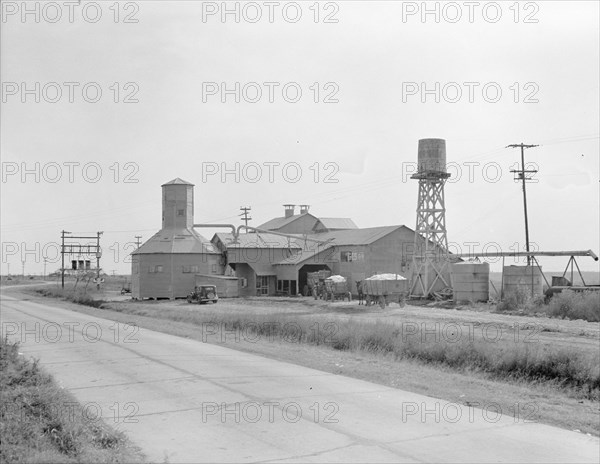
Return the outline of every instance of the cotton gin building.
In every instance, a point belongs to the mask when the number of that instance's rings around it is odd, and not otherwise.
[[[183,298],[194,289],[196,274],[223,274],[221,255],[211,243],[193,229],[193,216],[194,206],[193,191],[194,185],[179,178],[162,185],[162,228],[132,254],[132,297],[136,299],[153,298]]]

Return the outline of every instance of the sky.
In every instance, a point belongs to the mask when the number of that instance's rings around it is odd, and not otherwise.
[[[419,138],[446,139],[449,179],[445,186],[447,232],[452,252],[525,250],[522,188],[510,171],[519,167],[520,151],[505,146],[522,143],[540,146],[525,151],[527,169],[537,170],[527,188],[531,246],[544,251],[592,249],[600,255],[599,126],[599,3],[594,1],[482,2],[402,2],[398,1],[264,2],[139,1],[135,2],[1,2],[1,208],[2,273],[36,273],[59,269],[58,245],[61,229],[85,236],[102,230],[103,268],[106,272],[127,273],[136,235],[148,240],[161,226],[161,184],[178,177],[195,184],[195,223],[240,223],[240,207],[251,207],[252,226],[283,215],[283,204],[309,204],[316,217],[351,217],[360,228],[401,224],[415,228],[418,185],[410,176],[416,168]],[[563,270],[567,259],[539,259],[544,269]],[[581,257],[581,270],[598,271],[598,262]],[[209,239],[220,229],[205,229],[200,232]]]

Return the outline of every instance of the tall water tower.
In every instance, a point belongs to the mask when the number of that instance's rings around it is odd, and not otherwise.
[[[413,271],[411,287],[411,295],[418,297],[428,297],[434,292],[450,287],[450,273],[445,215],[444,185],[450,174],[446,172],[446,145],[444,139],[420,139],[418,147],[418,171],[410,178],[419,180],[419,187],[413,261]]]

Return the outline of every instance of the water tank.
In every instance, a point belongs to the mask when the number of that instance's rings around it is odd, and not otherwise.
[[[481,301],[486,302],[489,300],[489,278],[490,272],[489,267],[489,263],[471,263],[465,262],[451,265],[451,278],[454,297],[454,301],[458,303],[463,302],[477,302]]]
[[[435,172],[446,173],[446,143],[444,139],[420,139],[418,147],[418,173],[431,172]]]
[[[524,295],[531,296],[532,294],[532,285],[533,287],[533,296],[543,295],[543,281],[541,269],[536,266],[520,266],[512,265],[503,267],[503,293],[504,297],[512,293],[516,293],[520,290]]]

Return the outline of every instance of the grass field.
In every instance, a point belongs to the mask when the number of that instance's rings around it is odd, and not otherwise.
[[[76,306],[80,311],[212,343],[225,343],[236,349],[242,349],[346,375],[362,378],[451,400],[468,398],[472,401],[500,400],[506,407],[528,399],[539,405],[540,421],[599,435],[600,360],[598,350],[599,326],[588,322],[508,315],[493,312],[485,305],[460,310],[429,307],[412,307],[366,308],[355,303],[327,303],[309,298],[261,298],[222,300],[216,305],[199,306],[180,301],[134,302],[114,292],[104,291],[94,296],[103,300]],[[52,286],[40,290],[44,295],[62,296]],[[223,340],[222,333],[237,334],[237,339]],[[260,338],[262,343],[247,343],[246,338]],[[330,364],[322,364],[328,359],[344,360]],[[395,375],[383,373],[382,366]]]

